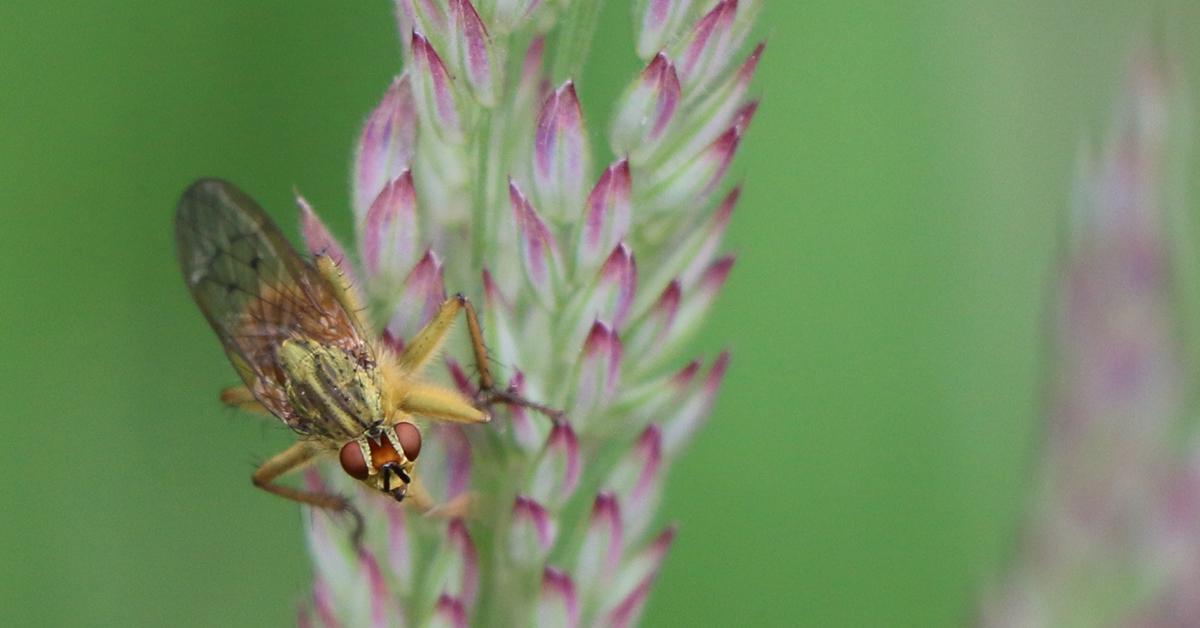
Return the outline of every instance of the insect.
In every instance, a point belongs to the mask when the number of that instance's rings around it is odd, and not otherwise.
[[[376,340],[360,314],[363,310],[350,286],[346,284],[333,259],[317,254],[311,262],[300,256],[258,204],[230,183],[204,178],[189,186],[178,204],[175,226],[179,260],[186,284],[244,384],[221,392],[221,400],[234,407],[277,417],[300,436],[295,444],[264,462],[252,475],[252,484],[276,495],[316,507],[349,513],[356,518],[356,535],[361,532],[361,517],[345,497],[303,490],[275,482],[279,477],[321,456],[336,456],[346,474],[400,501],[408,498],[424,510],[434,505],[413,475],[423,438],[414,416],[470,424],[488,421],[487,405],[498,400],[541,408],[506,391],[494,390],[478,318],[472,304],[461,295],[448,299],[399,354]],[[419,374],[438,350],[459,313],[465,313],[479,376],[480,396],[471,401],[455,391],[424,381]]]

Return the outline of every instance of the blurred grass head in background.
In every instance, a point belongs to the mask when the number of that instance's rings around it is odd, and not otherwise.
[[[1197,483],[1197,451],[1188,412],[1194,374],[1185,366],[1187,355],[1181,327],[1186,320],[1176,284],[1196,279],[1179,271],[1178,254],[1170,235],[1181,217],[1170,208],[1181,199],[1167,174],[1183,169],[1171,147],[1182,125],[1178,69],[1162,51],[1146,43],[1132,54],[1120,104],[1098,158],[1085,154],[1079,167],[1055,289],[1048,408],[1031,494],[1031,512],[1021,534],[1010,570],[984,603],[982,626],[1134,625],[1139,626],[1186,626],[1200,619],[1200,487]]]

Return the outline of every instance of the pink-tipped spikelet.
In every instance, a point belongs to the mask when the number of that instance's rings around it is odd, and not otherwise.
[[[598,126],[610,146],[594,146],[582,104],[587,78],[570,75],[587,34],[577,30],[596,6],[593,0],[395,0],[404,66],[364,124],[353,159],[352,200],[356,249],[344,248],[303,199],[298,198],[307,248],[332,258],[367,307],[382,343],[400,351],[450,293],[463,292],[478,304],[498,388],[551,407],[553,412],[494,403],[489,425],[429,425],[421,452],[421,482],[438,505],[428,515],[360,490],[340,472],[316,468],[307,481],[351,496],[367,520],[361,547],[354,547],[348,526],[320,511],[309,514],[308,535],[315,573],[310,600],[299,611],[302,626],[522,625],[630,626],[639,620],[676,532],[659,519],[658,508],[670,465],[709,417],[729,362],[728,354],[685,362],[677,353],[695,334],[732,271],[734,259],[721,245],[740,192],[725,177],[759,104],[749,86],[764,49],[743,46],[761,0],[637,0],[633,8],[637,54],[644,65],[614,104],[612,121]],[[426,372],[471,397],[480,391],[466,343],[453,339]]]

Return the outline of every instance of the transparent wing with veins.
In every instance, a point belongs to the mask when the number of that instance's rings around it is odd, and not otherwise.
[[[266,214],[253,200],[227,181],[208,179],[195,182],[183,195],[176,213],[176,237],[180,264],[186,282],[199,307],[219,337],[235,369],[259,402],[293,429],[304,434],[325,435],[337,430],[322,424],[320,417],[300,416],[289,403],[277,352],[284,341],[290,338],[311,340],[347,351],[365,366],[374,363],[373,352],[357,327],[355,317],[344,308],[334,289],[310,263],[302,259]]]

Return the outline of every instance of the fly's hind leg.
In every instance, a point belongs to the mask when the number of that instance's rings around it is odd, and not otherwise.
[[[257,400],[246,386],[236,386],[222,390],[220,394],[220,400],[226,405],[256,414],[271,415],[270,411]]]
[[[302,467],[314,459],[322,450],[308,442],[300,441],[265,461],[252,475],[252,483],[257,487],[284,498],[304,504],[336,512],[349,514],[354,519],[354,527],[352,537],[356,546],[360,544],[364,525],[362,516],[347,499],[339,495],[314,492],[274,483],[276,479],[283,475]]]

